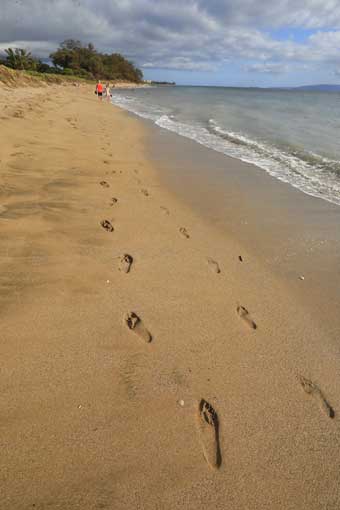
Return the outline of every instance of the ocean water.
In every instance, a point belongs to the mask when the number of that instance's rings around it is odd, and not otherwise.
[[[340,205],[340,93],[290,90],[226,88],[209,87],[160,87],[130,90],[113,90],[113,103],[151,121],[163,128],[193,140],[200,144],[224,154],[256,165],[274,177],[295,187],[308,194]]]

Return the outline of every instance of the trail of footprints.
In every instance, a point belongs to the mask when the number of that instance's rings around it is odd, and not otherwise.
[[[201,446],[204,458],[211,469],[216,470],[222,465],[222,457],[219,436],[219,419],[216,411],[209,402],[202,398],[198,403],[196,414],[196,418],[198,435],[198,439]],[[319,386],[310,380],[300,375],[298,380],[304,392],[315,400],[324,414],[330,418],[335,418],[335,411],[326,399]],[[152,343],[153,337],[151,333],[137,313],[130,311],[124,317],[124,323],[129,330],[137,337],[145,343]],[[257,330],[257,325],[247,309],[239,303],[236,308],[237,314],[246,326],[252,330]],[[134,261],[133,257],[126,253],[118,257],[118,270],[126,274],[130,272]],[[211,257],[207,257],[207,262],[209,269],[216,274],[221,274],[221,269],[219,263]],[[114,231],[114,228],[109,220],[103,220],[100,225],[106,230],[110,232]],[[179,232],[184,238],[189,239],[190,235],[185,227],[180,227]],[[110,184],[105,181],[101,181],[100,185],[105,188],[109,188]],[[118,202],[117,198],[111,197],[110,207],[114,205]],[[168,208],[161,206],[160,208],[166,215],[170,214]],[[139,191],[147,197],[149,193],[145,188]],[[244,262],[241,254],[238,258],[240,262]]]

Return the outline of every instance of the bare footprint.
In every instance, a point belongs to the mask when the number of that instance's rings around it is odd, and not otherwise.
[[[101,181],[100,184],[102,187],[109,188],[110,186],[108,182],[106,181]]]
[[[304,391],[308,394],[314,397],[318,402],[320,407],[325,414],[330,418],[334,418],[335,414],[334,410],[331,406],[327,401],[319,387],[316,384],[302,376],[298,376],[298,379]]]
[[[128,328],[132,331],[143,340],[148,343],[152,341],[152,336],[150,332],[148,331],[144,325],[143,321],[133,312],[128,312],[124,318],[124,320]]]
[[[251,329],[257,329],[257,325],[256,324],[252,319],[248,311],[245,307],[239,305],[238,307],[237,305],[237,312],[240,317],[241,318],[242,318]]]
[[[146,196],[149,196],[149,194],[148,190],[144,189],[139,190],[142,191],[140,192]]]
[[[185,238],[189,239],[190,237],[190,236],[187,230],[185,229],[187,228],[181,227],[179,230],[179,231]]]
[[[9,155],[12,157],[16,157],[21,156],[26,154],[23,152],[15,152]]]
[[[219,468],[221,464],[221,455],[219,441],[219,425],[217,413],[211,405],[203,399],[199,402],[197,420],[199,438],[203,451],[204,456],[209,466],[213,469]]]
[[[125,272],[125,273],[129,273],[131,266],[133,262],[133,258],[132,256],[128,254],[124,254],[119,260],[119,270]]]
[[[114,228],[109,220],[102,220],[100,223],[103,228],[107,231],[109,232],[113,232],[114,230]]]
[[[24,118],[25,116],[23,111],[19,109],[20,110],[16,110],[13,114],[13,117],[18,118]]]
[[[160,208],[164,213],[164,214],[168,215],[170,214],[169,209],[164,206],[160,206]]]
[[[215,260],[211,258],[207,258],[208,265],[211,270],[217,274],[221,272],[219,265]]]
[[[118,199],[114,197],[112,197],[111,200],[110,204],[111,206],[115,205],[118,201]]]

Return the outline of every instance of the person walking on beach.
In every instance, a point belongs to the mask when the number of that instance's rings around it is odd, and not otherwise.
[[[111,97],[110,90],[110,85],[108,82],[106,85],[106,95],[107,101],[110,101]]]
[[[102,86],[100,79],[97,83],[96,87],[96,91],[98,98],[98,99],[102,100],[103,92],[103,84]]]

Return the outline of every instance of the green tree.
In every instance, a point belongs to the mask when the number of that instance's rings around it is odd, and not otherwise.
[[[6,55],[6,65],[14,69],[27,70],[35,70],[37,66],[37,61],[33,58],[31,53],[25,49],[19,48],[9,48],[5,50]]]
[[[41,73],[53,73],[54,71],[53,67],[45,63],[40,60],[37,63],[36,70]]]
[[[72,51],[78,50],[83,47],[81,41],[72,39],[66,39],[60,44],[60,48]]]
[[[78,75],[111,80],[117,79],[139,82],[142,80],[143,76],[142,72],[120,54],[102,54],[97,51],[91,42],[85,47],[80,41],[72,39],[68,39],[61,43],[58,49],[50,55],[53,63],[58,69],[61,69],[68,73],[72,70],[73,74]]]
[[[66,48],[62,48],[60,47],[57,51],[51,54],[50,57],[51,58],[54,65],[54,66],[59,67],[64,69],[69,68],[72,66],[73,58],[74,60],[73,51]]]

